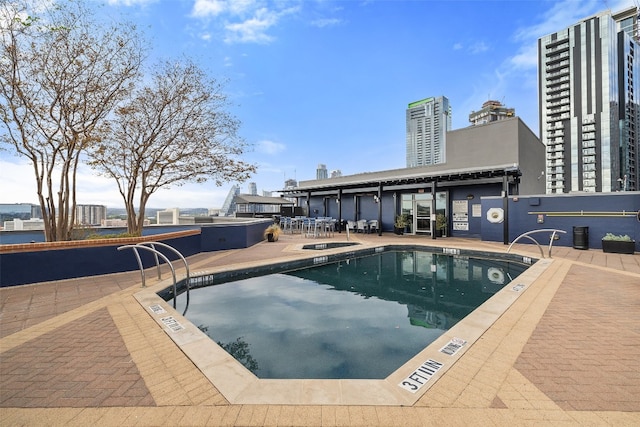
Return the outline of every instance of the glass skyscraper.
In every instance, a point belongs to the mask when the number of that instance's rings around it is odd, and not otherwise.
[[[445,96],[428,98],[408,104],[406,112],[406,166],[411,167],[446,163],[446,132],[451,130],[451,112],[449,101]]]
[[[601,192],[638,189],[637,157],[639,146],[635,130],[639,123],[638,99],[635,95],[635,88],[639,89],[640,55],[637,42],[638,9],[633,7],[615,14],[606,11],[587,18],[565,29],[538,39],[540,137],[546,148],[546,193],[565,193],[574,191]]]

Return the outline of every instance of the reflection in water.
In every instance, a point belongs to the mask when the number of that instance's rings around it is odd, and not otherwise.
[[[244,360],[245,365],[261,378],[384,378],[400,366],[504,286],[495,280],[502,272],[502,277],[516,277],[527,267],[508,261],[497,261],[416,251],[388,252],[287,273],[259,277],[193,290],[188,317],[194,324],[199,324],[212,339],[225,344],[224,349]]]

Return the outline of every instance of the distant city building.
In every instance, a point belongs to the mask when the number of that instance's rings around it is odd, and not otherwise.
[[[640,153],[639,134],[635,131],[640,129],[640,106],[635,95],[640,89],[640,52],[638,42],[638,8],[632,7],[615,14],[605,10],[557,32],[541,37],[538,41],[538,52],[540,137],[546,147],[546,193],[566,193],[575,191],[602,192],[640,189],[638,157]]]
[[[249,185],[249,194],[253,195],[257,195],[257,186],[255,182],[250,182]]]
[[[253,216],[260,216],[280,213],[282,206],[293,206],[293,202],[280,197],[268,197],[245,194],[239,194],[234,198],[234,203],[237,208],[235,214],[242,217]]]
[[[0,204],[0,223],[11,220],[16,218],[26,220],[33,218],[42,218],[42,212],[40,206],[35,204],[27,203],[17,203],[13,204]]]
[[[100,225],[103,227],[119,227],[119,228],[128,226],[127,221],[124,219],[117,219],[111,218],[113,219],[108,219],[102,220]],[[143,227],[146,227],[150,225],[150,220],[148,219],[144,219],[143,223]]]
[[[5,221],[3,227],[5,231],[12,231],[35,230],[44,230],[44,220],[36,218],[24,220],[17,218],[11,221]]]
[[[227,195],[222,207],[220,210],[220,216],[230,216],[234,214],[236,210],[236,205],[235,207],[234,201],[235,197],[240,194],[240,189],[239,185],[233,185],[229,191],[228,195]]]
[[[474,125],[484,124],[508,118],[515,116],[515,109],[505,107],[500,101],[488,100],[482,105],[482,109],[478,111],[473,111],[469,116],[469,122]]]
[[[76,216],[75,221],[77,225],[94,226],[100,225],[102,221],[106,219],[107,215],[107,207],[103,205],[81,205],[76,205]]]
[[[341,170],[332,170],[330,174],[331,178],[341,177],[342,175],[342,174]]]
[[[289,189],[296,188],[298,184],[296,179],[286,179],[284,185],[285,189]]]
[[[328,178],[328,172],[327,168],[325,164],[318,164],[318,166],[316,172],[316,178],[317,180],[326,179]]]
[[[178,225],[180,222],[179,218],[180,216],[180,212],[179,208],[170,208],[163,211],[158,211],[156,215],[157,215],[157,219],[156,223],[159,225]]]
[[[446,162],[446,134],[451,128],[451,108],[445,96],[428,98],[408,104],[406,112],[406,166],[411,167],[440,164]]]
[[[270,191],[263,190],[262,192],[262,196],[265,197],[272,197],[272,193],[274,192]]]

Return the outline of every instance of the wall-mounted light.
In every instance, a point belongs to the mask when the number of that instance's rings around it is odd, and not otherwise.
[[[474,195],[473,194],[469,194],[466,196],[467,200],[471,200],[474,199]]]
[[[544,178],[544,173],[545,175],[544,171],[541,171],[540,175],[537,177],[537,180],[540,180],[543,176]]]
[[[373,196],[374,200],[375,203],[379,203],[380,200],[378,196],[376,195]]]

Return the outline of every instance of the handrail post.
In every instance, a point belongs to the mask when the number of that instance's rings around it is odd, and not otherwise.
[[[177,282],[176,277],[175,270],[172,264],[168,258],[163,254],[155,249],[144,245],[145,244],[137,244],[133,245],[124,245],[117,248],[119,250],[130,248],[134,250],[138,258],[140,267],[144,278],[144,271],[142,263],[140,258],[137,253],[137,249],[144,249],[160,256],[169,266],[171,270],[173,279],[173,286],[174,300],[173,305],[174,309],[176,308],[177,294]],[[189,288],[188,283],[187,284],[187,293]],[[144,279],[143,284],[144,286]]]
[[[561,233],[566,234],[566,231],[557,229],[541,229],[537,230],[534,230],[527,232],[521,234],[512,242],[506,252],[509,253],[513,245],[521,238],[525,237],[531,240],[536,243],[539,248],[541,252],[542,257],[544,258],[544,254],[539,244],[535,239],[530,236],[530,234],[541,232],[552,232],[549,245],[548,252],[548,257],[551,258],[551,255],[553,242],[557,233]]]
[[[119,251],[123,249],[131,247],[133,250],[139,266],[141,272],[142,286],[143,288],[146,287],[145,274],[141,258],[138,252],[136,247],[131,245],[126,245],[128,246],[122,246],[117,248],[118,252]]]

